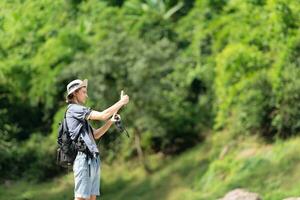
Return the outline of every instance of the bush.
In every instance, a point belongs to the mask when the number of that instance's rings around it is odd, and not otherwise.
[[[235,95],[231,109],[231,115],[228,120],[229,121],[228,126],[230,130],[236,133],[258,133],[263,136],[273,138],[274,131],[271,126],[271,115],[274,109],[271,101],[272,95],[272,90],[270,82],[267,77],[265,73],[261,72],[257,72],[257,73],[247,78],[245,78],[241,81],[234,87]]]
[[[228,125],[228,119],[232,114],[232,110],[237,102],[236,95],[241,92],[237,90],[239,86],[244,79],[248,79],[253,76],[260,71],[265,68],[265,63],[263,55],[258,49],[252,46],[245,45],[241,44],[235,44],[233,45],[228,45],[218,56],[216,60],[216,71],[215,86],[216,106],[217,114],[215,124],[215,128],[220,128]],[[259,101],[253,104],[255,105],[259,105]],[[244,91],[245,95],[249,91]],[[243,96],[241,99],[245,99]],[[236,110],[235,112],[240,112]]]
[[[300,71],[300,63],[299,59],[300,47],[300,38],[298,35],[297,37],[291,38],[286,48],[283,52],[279,60],[274,67],[274,70],[272,71],[274,96],[276,107],[274,114],[274,118],[271,124],[276,128],[278,135],[285,137],[296,134],[300,131],[300,124],[299,120],[300,114],[300,108],[299,104],[300,96],[300,83],[299,79]]]

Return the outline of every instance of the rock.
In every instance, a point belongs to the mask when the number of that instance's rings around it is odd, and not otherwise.
[[[236,189],[232,191],[231,191],[224,196],[223,198],[222,198],[218,200],[262,200],[262,198],[260,198],[258,194],[249,192],[243,189]]]

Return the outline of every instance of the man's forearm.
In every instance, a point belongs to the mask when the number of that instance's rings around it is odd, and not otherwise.
[[[124,105],[121,101],[116,102],[115,104],[103,111],[104,115],[106,115],[107,119],[106,117],[106,120],[112,116],[113,114],[117,113],[120,108]]]
[[[105,110],[101,112],[93,110],[90,115],[89,115],[87,119],[92,120],[100,120],[105,121],[109,119],[113,114],[117,113],[120,108],[124,105],[123,102],[119,101],[113,105]]]
[[[95,130],[94,135],[96,139],[98,139],[107,132],[107,131],[111,126],[113,123],[110,119],[109,121],[108,121],[101,127]]]

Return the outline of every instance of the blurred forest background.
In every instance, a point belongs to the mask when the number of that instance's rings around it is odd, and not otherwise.
[[[39,193],[29,191],[43,191],[40,184],[45,184],[44,188],[55,186],[57,181],[66,180],[70,182],[66,189],[72,197],[72,177],[55,164],[57,128],[66,108],[65,97],[67,83],[76,78],[89,80],[88,94],[89,98],[88,106],[96,110],[103,110],[118,100],[122,88],[130,97],[130,103],[119,112],[130,135],[129,139],[112,128],[101,140],[99,146],[104,167],[103,186],[104,199],[123,199],[121,195],[127,195],[128,199],[181,199],[216,199],[230,189],[244,187],[263,193],[266,199],[279,199],[285,195],[300,195],[300,174],[295,172],[300,170],[300,141],[297,136],[300,132],[300,1],[296,0],[1,0],[0,5],[0,166],[1,196],[10,195],[16,190],[16,199],[38,199]],[[177,187],[169,183],[176,172],[185,189],[171,195]],[[237,160],[237,154],[250,145],[254,153]],[[109,178],[116,166],[123,166],[115,176],[115,183],[107,183],[105,177]],[[49,199],[58,199],[63,191],[49,194]],[[93,123],[94,127],[99,127],[102,123]],[[26,189],[27,183],[31,183],[31,189]],[[169,184],[162,188],[160,183]],[[250,180],[257,175],[258,180]]]

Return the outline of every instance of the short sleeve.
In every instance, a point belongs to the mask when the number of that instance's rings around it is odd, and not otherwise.
[[[81,105],[75,104],[74,104],[69,108],[68,112],[70,116],[78,120],[82,121],[86,119],[88,119],[89,114],[90,116],[91,110],[91,109]]]

